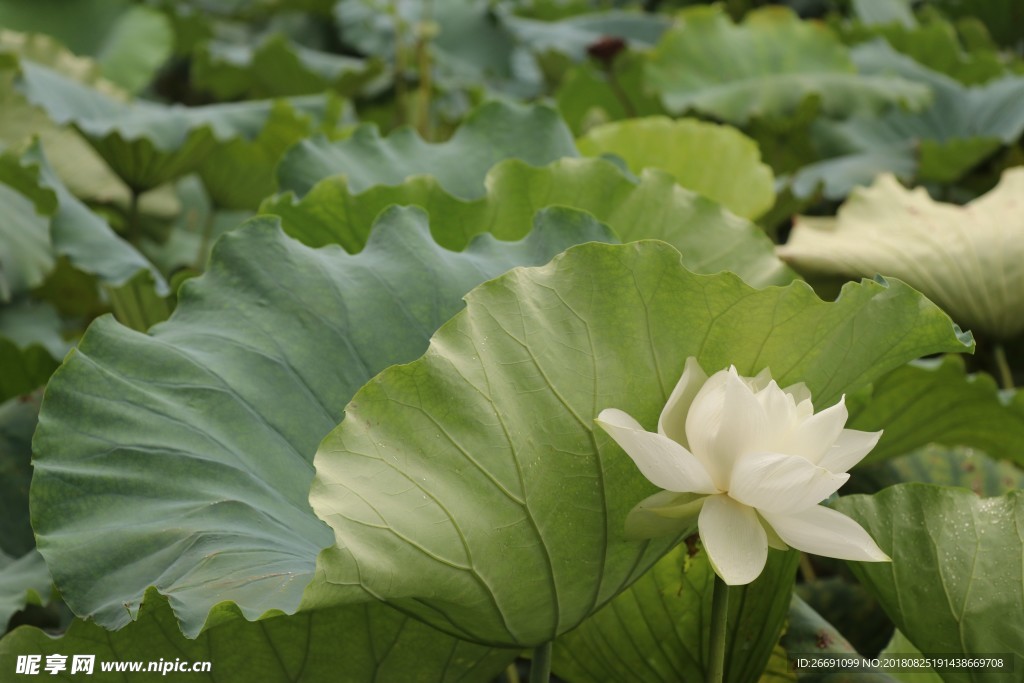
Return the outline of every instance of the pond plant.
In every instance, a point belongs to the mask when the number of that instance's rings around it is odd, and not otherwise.
[[[0,681],[417,682],[782,682],[1009,683],[1024,672],[1024,398],[1017,392],[1024,356],[1024,14],[1011,0],[612,1],[594,0],[0,0],[0,621]]]

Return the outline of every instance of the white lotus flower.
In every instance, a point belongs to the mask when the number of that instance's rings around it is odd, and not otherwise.
[[[729,585],[745,585],[758,577],[766,564],[768,547],[792,548],[819,555],[858,561],[890,561],[861,526],[850,518],[820,504],[850,478],[846,472],[873,448],[882,434],[844,429],[848,415],[844,401],[815,414],[808,389],[802,383],[781,389],[765,370],[753,378],[740,377],[734,366],[708,377],[695,359],[691,357],[660,416],[657,433],[648,432],[629,415],[618,409],[604,409],[595,421],[622,447],[651,482],[665,490],[642,501],[627,518],[627,535],[646,537],[676,533],[691,525],[696,516],[702,542],[715,572]]]

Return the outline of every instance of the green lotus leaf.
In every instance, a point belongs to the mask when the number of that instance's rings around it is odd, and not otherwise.
[[[881,440],[861,463],[866,464],[909,453],[931,443],[976,448],[996,458],[1012,460],[1024,467],[1024,412],[1019,401],[1009,405],[1001,400],[996,383],[986,374],[965,375],[963,359],[948,355],[940,361],[924,361],[897,369],[875,382],[869,396],[852,397],[848,404],[850,415],[847,427],[867,431],[885,430]]]
[[[0,25],[12,30],[43,33],[54,36],[77,54],[93,58],[105,78],[132,92],[137,92],[147,85],[171,55],[174,41],[174,34],[169,21],[160,11],[121,0],[85,0],[72,3],[49,0],[27,3],[16,0],[4,0],[0,5]]]
[[[372,218],[391,203],[422,205],[432,217],[431,227],[435,241],[449,249],[462,249],[479,230],[507,240],[522,238],[533,213],[544,206],[561,205],[584,210],[610,226],[623,242],[652,238],[667,241],[682,252],[685,266],[694,272],[709,273],[731,270],[753,285],[787,284],[795,275],[772,255],[772,244],[756,226],[723,210],[720,206],[676,185],[672,177],[653,169],[644,171],[638,181],[628,179],[612,163],[597,159],[563,159],[538,169],[516,159],[497,164],[485,179],[488,195],[476,201],[464,201],[447,193],[434,178],[413,178],[396,187],[377,186],[355,194],[344,177],[336,176],[320,181],[301,201],[288,194],[265,201],[260,211],[281,216],[286,233],[312,246],[336,242],[353,253],[363,247]]]
[[[265,98],[317,94],[329,89],[345,96],[354,95],[382,72],[381,63],[306,48],[279,34],[272,34],[255,43],[231,43],[220,41],[209,41],[198,50],[193,61],[191,75],[196,86],[213,93],[222,100]]]
[[[688,558],[686,546],[678,546],[631,586],[576,629],[560,637],[554,645],[552,669],[557,675],[567,680],[633,681],[638,680],[669,683],[704,679],[708,661],[706,631],[711,619],[711,595],[715,575],[702,551]],[[757,680],[778,641],[787,613],[799,554],[771,552],[765,570],[752,584],[730,588],[727,627],[724,681],[731,683],[744,683]]]
[[[885,489],[872,496],[850,496],[839,499],[833,506],[861,523],[893,560],[891,564],[848,563],[855,575],[876,596],[898,629],[922,652],[969,656],[998,653],[1014,659],[1013,671],[1022,665],[1020,645],[1024,638],[1024,578],[1024,543],[1020,530],[1024,525],[1024,491],[1017,490],[999,498],[980,498],[969,490],[921,484],[902,484]],[[1005,681],[1007,673],[990,668],[961,671],[943,669],[942,676],[945,683]]]
[[[257,623],[247,621],[236,611],[225,611],[219,623],[194,639],[187,639],[179,632],[172,609],[156,591],[149,591],[136,621],[114,634],[94,624],[76,619],[58,639],[34,627],[20,627],[0,640],[0,667],[14,672],[18,655],[42,655],[43,666],[49,654],[65,655],[68,665],[76,654],[94,655],[94,672],[87,678],[98,683],[147,683],[168,675],[148,672],[130,673],[102,672],[103,663],[122,662],[170,662],[211,662],[211,672],[171,674],[165,680],[186,679],[200,683],[250,683],[257,680],[285,683],[318,683],[324,681],[396,681],[422,683],[492,680],[518,654],[514,651],[490,649],[456,640],[379,603],[265,619]],[[75,681],[85,674],[70,675],[67,670],[46,680]]]
[[[754,220],[773,206],[775,200],[774,179],[771,168],[762,163],[757,144],[737,130],[728,126],[702,122],[695,119],[672,120],[665,117],[648,117],[603,125],[591,129],[576,142],[580,152],[588,157],[611,153],[621,157],[636,174],[649,167],[659,168],[671,174],[680,185],[714,200],[738,215]]]
[[[221,144],[237,138],[251,139],[257,136],[270,114],[272,103],[267,100],[191,107],[171,106],[139,100],[129,103],[28,59],[20,59],[18,86],[29,102],[42,108],[55,123],[74,125],[121,178],[137,192],[145,191],[197,169],[207,156]],[[322,117],[326,105],[323,97],[292,98],[291,104],[298,110],[316,117]]]
[[[361,192],[375,185],[398,185],[411,176],[425,174],[436,177],[441,187],[459,199],[474,199],[485,195],[484,177],[489,169],[503,159],[516,158],[538,167],[560,158],[578,156],[572,135],[556,112],[549,107],[537,105],[529,106],[496,101],[484,104],[469,115],[450,140],[442,143],[426,143],[412,128],[401,128],[383,139],[375,126],[368,124],[359,127],[350,138],[334,142],[318,137],[300,142],[286,154],[278,169],[279,187],[301,196],[311,190],[316,183],[327,176],[344,173],[353,192]]]
[[[893,103],[920,108],[930,98],[927,87],[897,77],[858,74],[846,49],[826,27],[799,19],[790,9],[782,7],[761,8],[747,13],[743,25],[734,25],[720,6],[687,8],[679,16],[678,24],[667,31],[652,53],[646,73],[647,86],[660,93],[665,106],[673,115],[695,110],[741,126],[754,117],[773,117],[791,115],[806,98],[818,97],[824,114],[841,118],[858,114],[872,114]]]
[[[897,53],[885,44],[875,43],[856,48],[853,53],[862,71],[869,73],[894,73],[928,85],[934,93],[934,104],[917,113],[895,111],[876,117],[860,117],[841,122],[820,122],[814,134],[827,159],[802,168],[793,179],[794,192],[801,196],[811,195],[819,184],[823,185],[825,197],[835,199],[844,198],[856,185],[869,185],[879,173],[890,172],[902,178],[942,182],[954,182],[1002,146],[1015,143],[1024,133],[1024,112],[1016,105],[1024,96],[1024,77],[1008,76],[979,86],[967,87],[944,75],[929,69]]]
[[[187,636],[196,637],[216,604],[233,601],[248,620],[272,611],[295,612],[313,575],[317,553],[332,542],[330,530],[315,517],[307,501],[316,445],[340,420],[346,403],[360,386],[385,367],[417,358],[435,329],[461,308],[461,296],[474,286],[515,266],[541,264],[573,243],[612,239],[608,230],[584,214],[554,208],[539,215],[537,229],[519,243],[503,243],[482,235],[461,254],[434,245],[422,210],[393,208],[383,214],[364,251],[352,257],[336,246],[313,250],[285,237],[274,218],[259,218],[219,239],[206,275],[183,284],[173,317],[142,335],[103,317],[96,321],[49,383],[34,443],[33,524],[39,547],[65,600],[74,612],[110,629],[126,625],[150,585],[167,596]],[[94,581],[97,571],[112,580]]]
[[[536,645],[571,630],[638,578],[680,539],[670,537],[637,543],[623,537],[626,514],[652,487],[610,438],[594,433],[594,417],[605,407],[621,408],[647,426],[653,425],[689,356],[710,370],[733,364],[746,376],[768,367],[782,386],[804,380],[820,406],[923,353],[973,347],[938,309],[902,282],[849,284],[834,304],[821,302],[805,283],[755,290],[730,273],[702,277],[682,268],[677,250],[654,241],[615,246],[592,244],[574,247],[543,268],[519,269],[478,287],[466,296],[467,308],[437,332],[424,358],[385,370],[361,389],[347,407],[345,420],[323,441],[315,459],[316,475],[309,498],[315,512],[333,528],[335,544],[321,554],[317,567],[340,600],[383,599],[441,629],[477,642],[515,646]]]
[[[934,202],[923,188],[907,190],[891,175],[883,175],[869,188],[855,190],[834,218],[798,217],[788,242],[777,249],[780,256],[801,271],[857,277],[891,276],[903,279],[944,308],[959,324],[1002,340],[1024,332],[1024,270],[1019,265],[1024,256],[1024,241],[1017,238],[1024,227],[1024,216],[1019,209],[1019,198],[1024,189],[1024,167],[1005,170],[997,187],[964,206]]]
[[[40,605],[49,600],[51,584],[46,565],[40,555],[34,549],[16,559],[9,557],[0,549],[0,625],[5,629],[12,615],[31,604]]]

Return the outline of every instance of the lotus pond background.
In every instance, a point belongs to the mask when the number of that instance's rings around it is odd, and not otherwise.
[[[1024,670],[1024,400],[1015,389],[1024,377],[1024,6],[1016,0],[793,0],[789,3],[577,0],[0,0],[0,625],[0,680],[14,680],[17,656],[92,653],[100,660],[211,660],[214,672],[166,676],[187,681],[517,681],[532,648],[553,640],[553,674],[565,681],[701,681],[706,667],[712,573],[695,532],[649,541],[629,541],[622,528],[629,509],[655,490],[592,421],[607,406],[626,410],[650,430],[689,356],[710,372],[734,364],[743,375],[769,367],[781,385],[806,381],[819,411],[846,396],[852,429],[886,432],[831,505],[863,524],[893,564],[847,563],[774,550],[760,579],[732,593],[725,677],[730,683],[851,680],[1007,683]],[[880,654],[1005,655],[1016,671],[794,671],[790,658],[807,653]],[[149,681],[154,675],[95,672],[93,680]]]

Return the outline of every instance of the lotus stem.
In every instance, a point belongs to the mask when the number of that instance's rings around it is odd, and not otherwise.
[[[613,93],[622,106],[627,118],[636,118],[638,115],[636,108],[628,94],[622,86],[615,73],[612,65],[607,70],[607,79],[610,87]]]
[[[395,61],[395,79],[394,83],[396,104],[395,117],[395,125],[399,126],[406,123],[408,102],[407,86],[405,81],[406,65],[406,52],[403,44],[405,27],[399,11],[398,0],[391,0],[389,9],[394,21]]]
[[[1012,372],[1007,359],[1005,349],[1001,343],[994,346],[994,358],[999,371],[1001,385],[1003,389],[1014,389],[1015,385]]]
[[[552,642],[549,641],[535,648],[534,651],[530,669],[529,683],[548,683],[550,679],[551,660],[552,652]]]
[[[728,610],[728,585],[716,574],[714,578],[712,601],[711,627],[709,661],[706,676],[706,683],[722,683],[724,676],[725,650]]]

